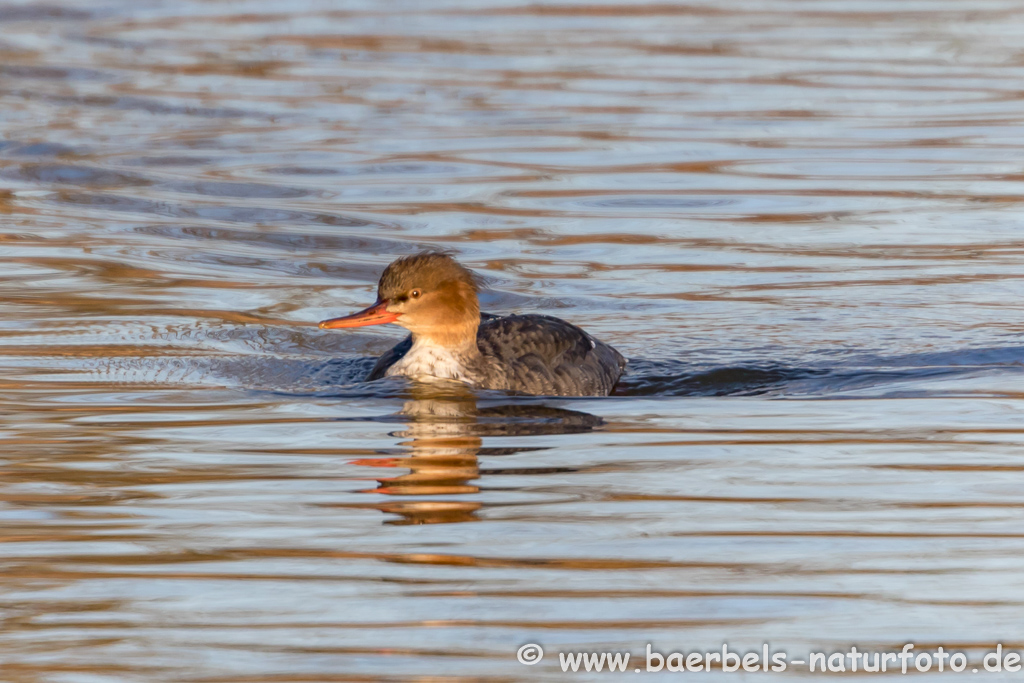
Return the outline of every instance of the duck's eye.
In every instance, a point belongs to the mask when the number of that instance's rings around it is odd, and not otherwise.
[[[415,299],[415,298],[419,298],[421,294],[420,290],[416,289],[415,289],[410,292],[410,296]]]

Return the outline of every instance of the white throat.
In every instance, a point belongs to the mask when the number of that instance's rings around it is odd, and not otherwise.
[[[403,376],[422,381],[428,381],[432,379],[441,379],[464,380],[466,376],[465,368],[450,350],[420,338],[414,337],[413,345],[407,353],[386,371],[386,376]]]

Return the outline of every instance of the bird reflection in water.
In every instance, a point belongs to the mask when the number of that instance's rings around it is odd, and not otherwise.
[[[430,524],[475,521],[482,505],[479,501],[457,498],[479,493],[478,481],[482,476],[514,472],[518,474],[568,471],[568,468],[519,469],[509,470],[498,468],[480,470],[479,456],[502,456],[530,450],[544,450],[544,446],[485,448],[484,438],[579,433],[592,430],[603,423],[602,418],[583,412],[548,406],[534,400],[493,405],[494,399],[478,397],[468,386],[445,382],[443,386],[414,383],[411,390],[411,399],[405,403],[399,415],[407,424],[407,428],[393,434],[404,439],[398,445],[409,451],[409,456],[361,459],[353,464],[392,469],[408,469],[408,473],[378,478],[378,487],[363,492],[398,497],[432,496],[429,500],[391,500],[367,506],[399,516],[384,523],[389,524]]]

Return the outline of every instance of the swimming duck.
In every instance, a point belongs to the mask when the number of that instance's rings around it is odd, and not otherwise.
[[[394,323],[408,330],[412,334],[380,357],[365,380],[369,381],[391,376],[402,376],[418,381],[455,380],[476,388],[534,395],[563,396],[601,396],[610,394],[625,369],[626,359],[612,347],[596,339],[578,327],[556,317],[535,314],[500,316],[480,313],[477,277],[448,254],[428,252],[397,259],[386,268],[379,281],[377,301],[371,306],[354,314],[319,322],[320,329],[349,328]]]

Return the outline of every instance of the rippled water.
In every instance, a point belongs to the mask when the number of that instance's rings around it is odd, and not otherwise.
[[[1024,649],[1023,341],[1024,15],[1012,0],[657,3],[160,1],[0,5],[0,633],[1,675],[11,681],[315,681],[432,676],[471,679],[560,677],[555,651],[756,649],[764,642],[788,651],[947,647],[979,656],[997,642]],[[632,369],[612,398],[528,400],[357,379],[401,330],[318,331],[314,322],[368,305],[380,270],[395,257],[428,247],[450,248],[486,279],[485,310],[552,313],[582,325],[629,356]],[[529,670],[515,661],[518,646],[542,643],[549,657]]]

